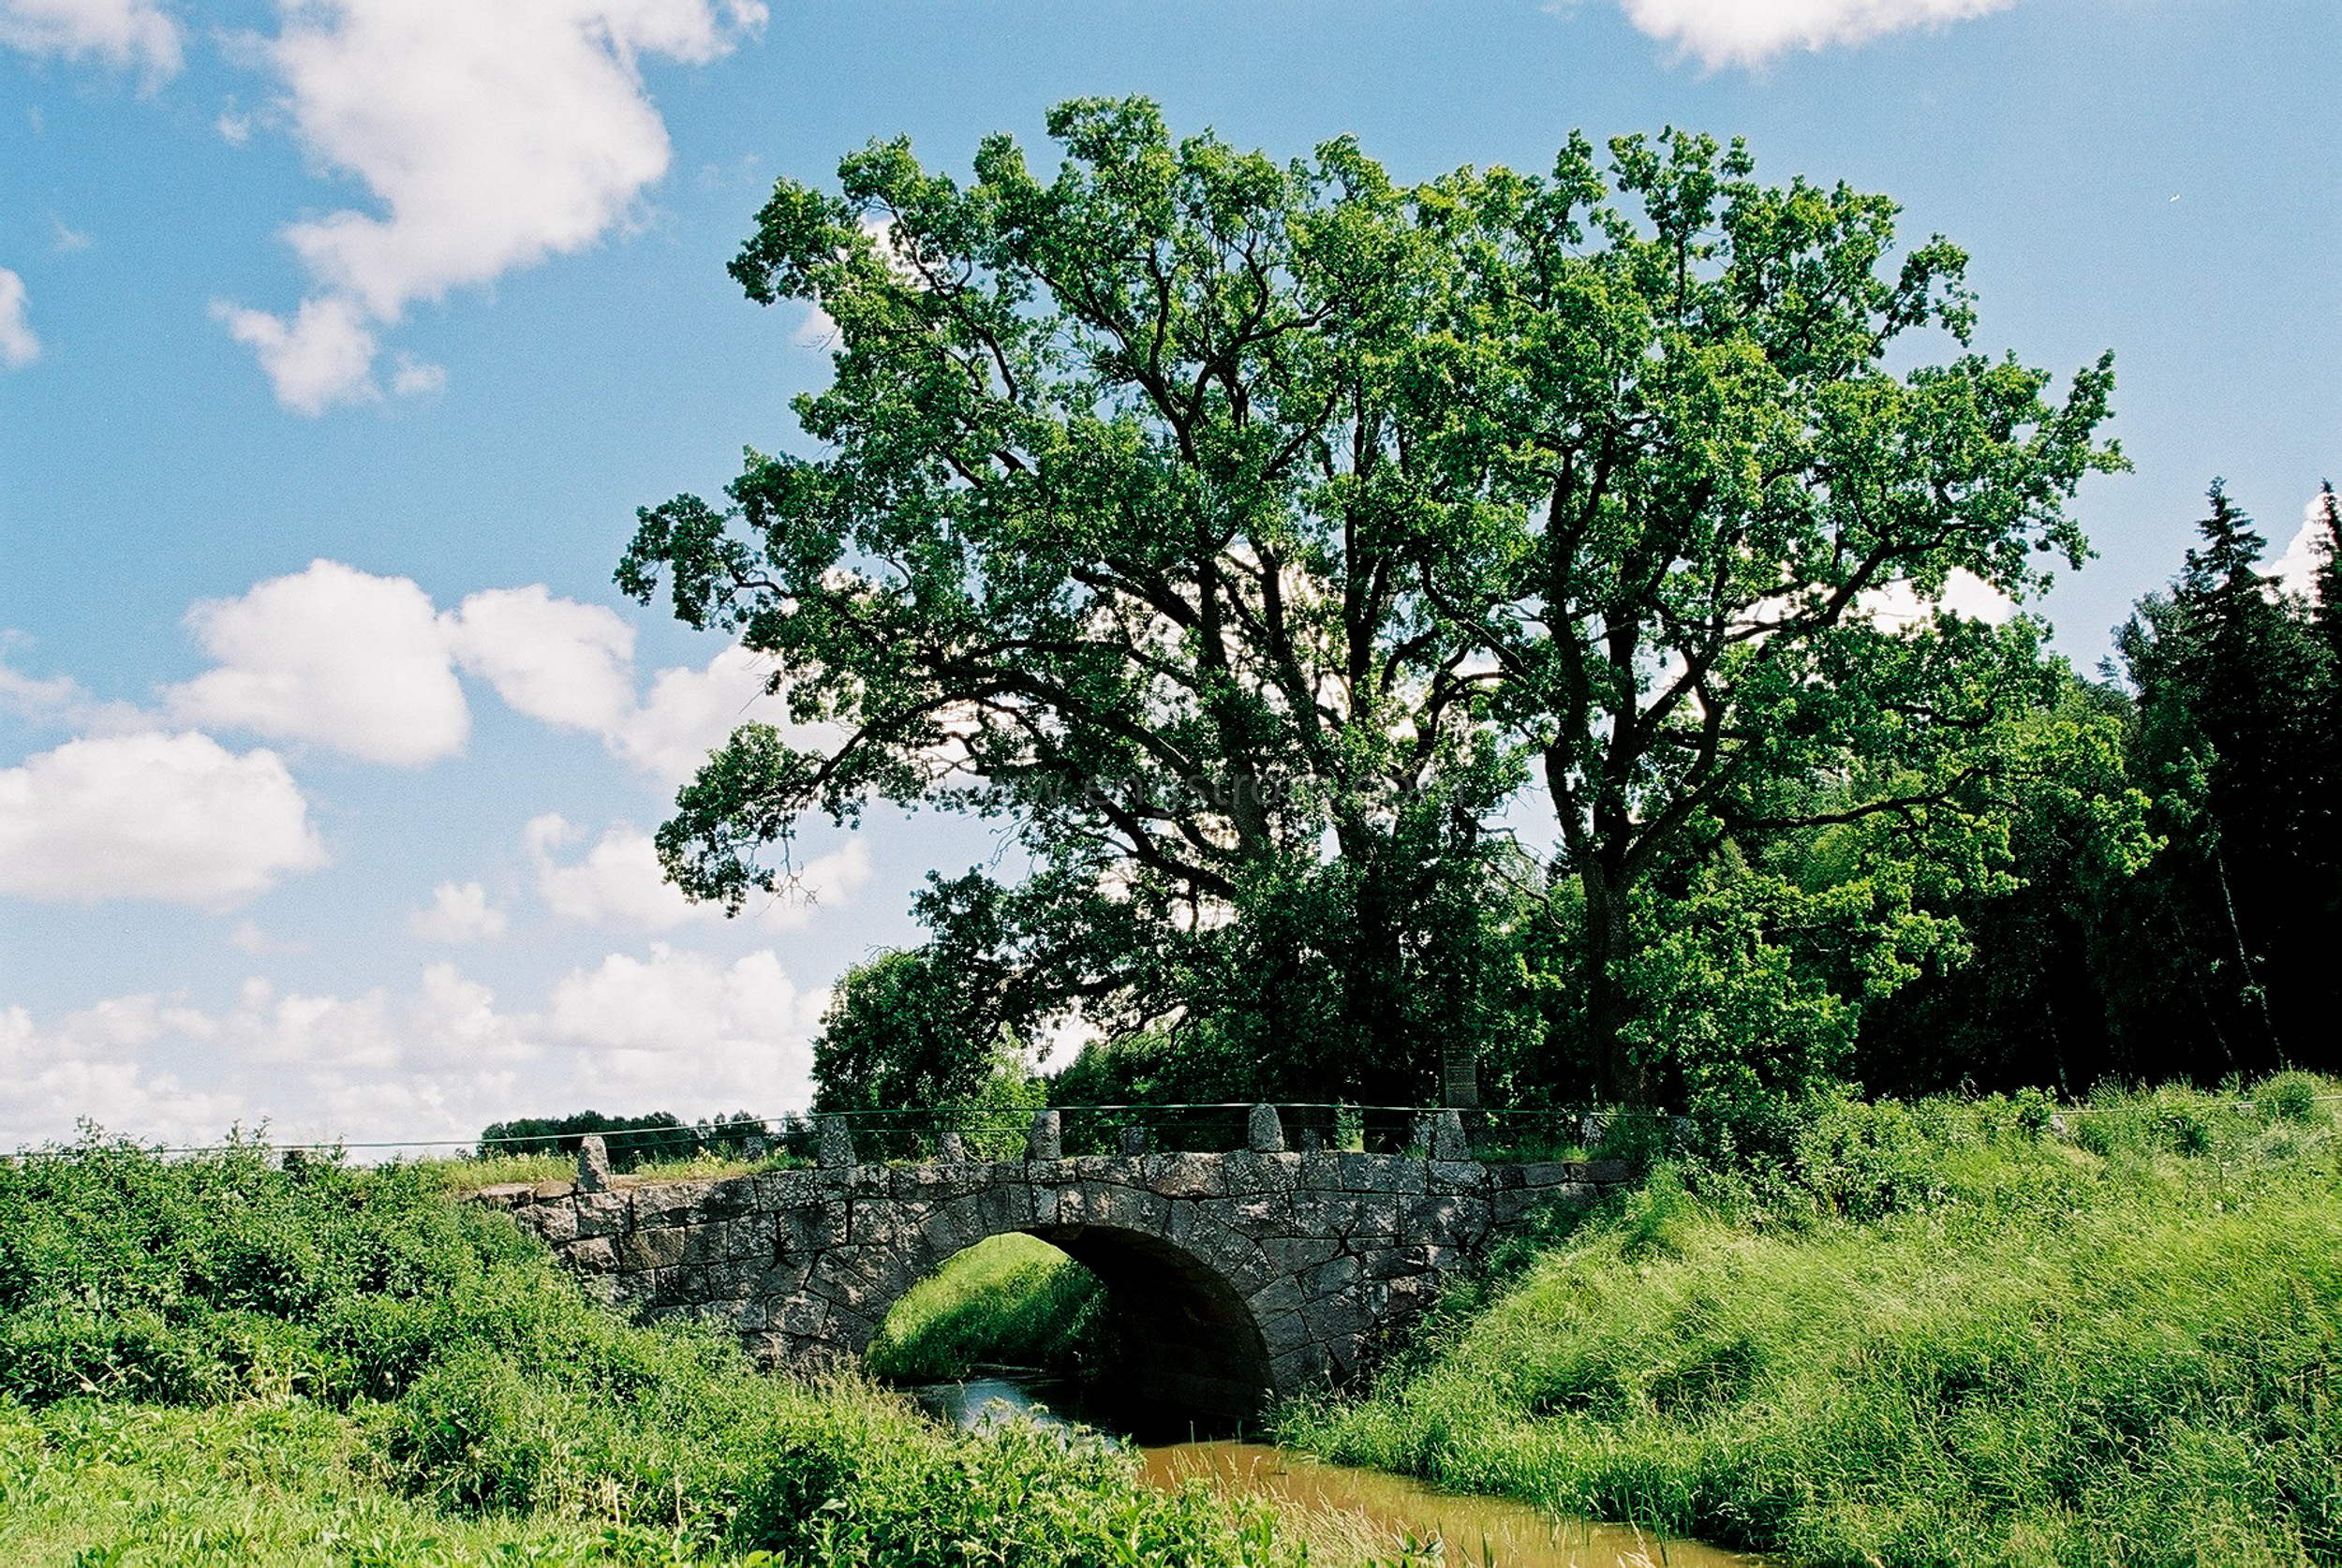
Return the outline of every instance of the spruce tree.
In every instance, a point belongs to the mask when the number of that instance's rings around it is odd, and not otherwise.
[[[2169,846],[2103,947],[2103,966],[2133,1069],[2140,1076],[2257,1074],[2289,1063],[2328,1065],[2335,987],[2323,962],[2333,922],[2321,888],[2318,800],[2326,769],[2320,651],[2300,601],[2281,595],[2259,566],[2266,542],[2216,480],[2200,536],[2169,596],[2149,596],[2117,635],[2139,703],[2133,766],[2158,804]]]

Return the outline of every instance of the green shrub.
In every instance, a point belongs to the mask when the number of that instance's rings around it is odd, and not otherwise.
[[[634,1325],[598,1307],[502,1214],[452,1201],[431,1173],[310,1160],[285,1170],[251,1145],[184,1161],[96,1137],[0,1165],[0,1547],[21,1514],[55,1561],[158,1539],[149,1527],[164,1501],[191,1541],[227,1542],[225,1561],[412,1563],[694,1561],[767,1552],[789,1563],[882,1566],[967,1561],[1041,1568],[1118,1562],[1272,1567],[1299,1561],[1256,1513],[1145,1487],[1126,1450],[1013,1428],[983,1437],[950,1434],[898,1400],[850,1381],[815,1387],[757,1374],[730,1338],[691,1324]],[[237,1516],[187,1490],[196,1468],[228,1480],[258,1464],[266,1476],[259,1502]],[[216,1433],[254,1442],[270,1410],[284,1412],[296,1465],[214,1451]],[[110,1457],[67,1477],[59,1466],[95,1444]],[[351,1535],[343,1523],[373,1516],[386,1521],[378,1536]],[[213,1561],[194,1546],[156,1561]],[[30,1546],[0,1561],[42,1561]]]

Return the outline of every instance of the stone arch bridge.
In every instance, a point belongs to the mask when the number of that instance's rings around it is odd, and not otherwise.
[[[1286,1150],[1274,1109],[1255,1107],[1244,1150],[1060,1157],[1055,1112],[1038,1116],[1023,1161],[857,1163],[838,1123],[825,1124],[820,1165],[717,1178],[613,1185],[595,1138],[581,1154],[578,1182],[490,1188],[478,1197],[506,1207],[613,1305],[645,1318],[689,1316],[726,1325],[763,1364],[807,1368],[860,1356],[899,1295],[959,1250],[993,1235],[1020,1231],[1054,1244],[1092,1270],[1106,1286],[1127,1361],[1113,1369],[1116,1389],[1142,1406],[1220,1421],[1245,1419],[1267,1398],[1345,1379],[1383,1339],[1401,1330],[1447,1277],[1541,1205],[1586,1203],[1627,1175],[1615,1161],[1484,1162],[1470,1157],[1457,1112],[1433,1114],[1404,1154]]]

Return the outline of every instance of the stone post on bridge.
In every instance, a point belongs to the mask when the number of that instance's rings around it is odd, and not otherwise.
[[[1028,1138],[1027,1156],[1028,1161],[1055,1161],[1061,1158],[1061,1120],[1060,1112],[1054,1109],[1036,1112]]]
[[[611,1186],[612,1169],[605,1141],[600,1134],[586,1134],[581,1140],[577,1153],[575,1185],[579,1191],[591,1193],[605,1191]]]
[[[1274,1105],[1254,1104],[1249,1113],[1247,1147],[1253,1153],[1267,1154],[1281,1154],[1287,1151],[1281,1118]]]
[[[821,1116],[818,1120],[817,1162],[821,1168],[834,1170],[852,1168],[857,1162],[851,1132],[845,1116],[832,1113]]]

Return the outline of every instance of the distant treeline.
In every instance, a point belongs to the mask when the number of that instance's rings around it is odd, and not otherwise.
[[[615,1171],[630,1171],[645,1164],[704,1157],[744,1158],[780,1152],[810,1153],[811,1128],[801,1117],[763,1118],[745,1110],[691,1123],[665,1111],[635,1116],[610,1116],[589,1109],[562,1117],[525,1117],[492,1124],[482,1131],[477,1153],[480,1158],[531,1154],[574,1154],[586,1134],[601,1135]]]

